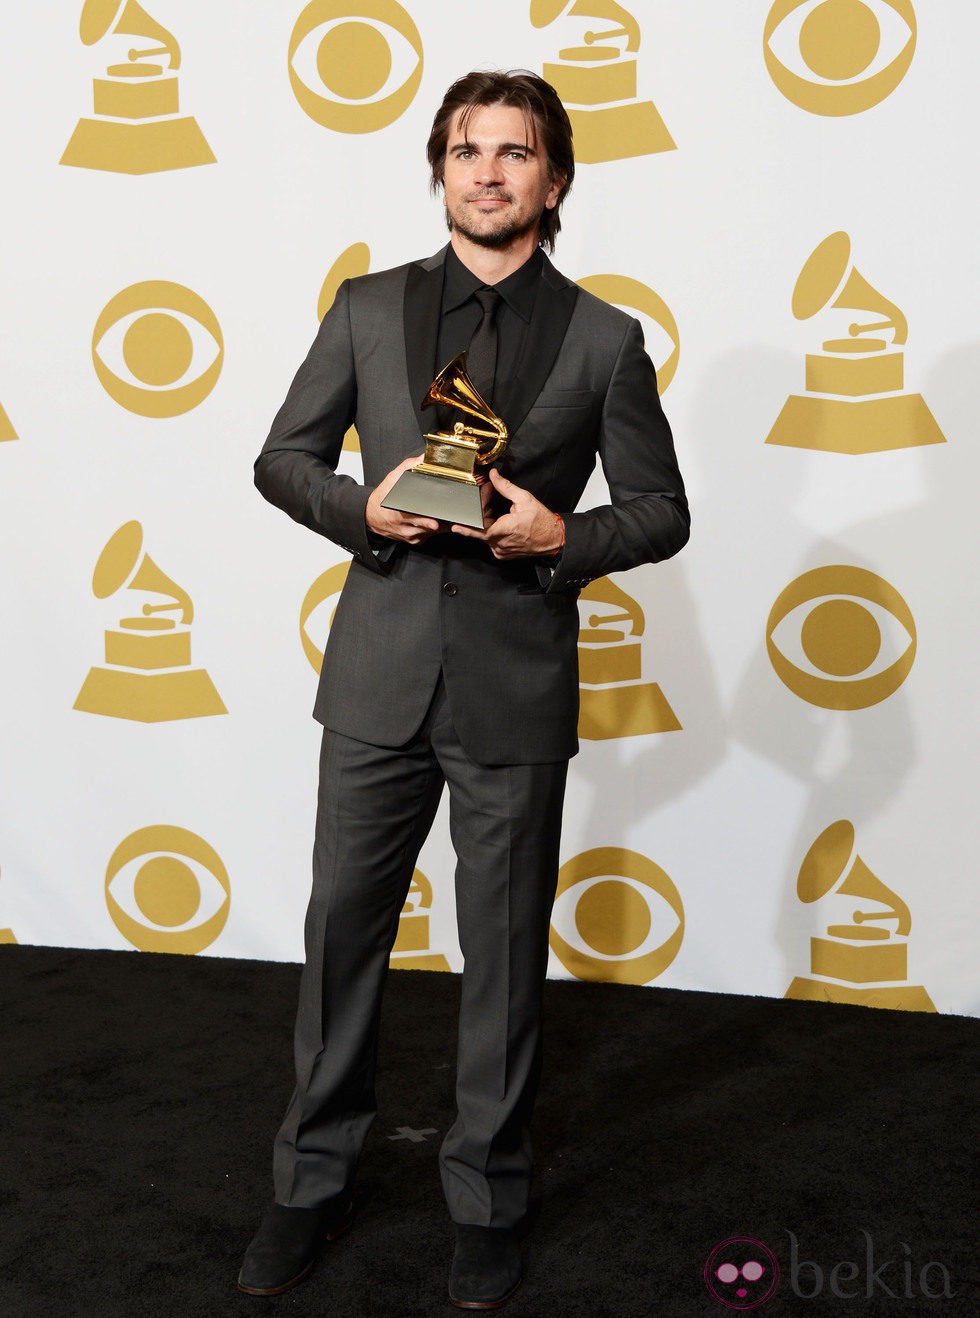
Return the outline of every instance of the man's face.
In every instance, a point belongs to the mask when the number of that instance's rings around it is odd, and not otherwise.
[[[536,235],[543,210],[555,207],[563,180],[550,180],[546,158],[538,152],[534,125],[517,107],[494,105],[474,108],[469,115],[464,133],[459,126],[461,111],[455,116],[448,138],[444,172],[444,201],[451,228],[479,246],[503,249],[531,232]]]

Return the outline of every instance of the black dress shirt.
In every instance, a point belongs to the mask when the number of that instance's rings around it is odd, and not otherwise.
[[[495,384],[511,381],[518,375],[528,329],[535,304],[541,269],[541,251],[538,247],[524,265],[493,287],[502,297],[496,316],[498,344]],[[463,264],[450,245],[445,263],[441,316],[437,345],[437,370],[441,368],[467,347],[482,317],[482,311],[473,294],[479,289],[487,286]]]
[[[541,249],[537,248],[520,268],[492,287],[501,295],[496,317],[498,340],[495,386],[514,379],[518,375],[539,286],[542,263]],[[435,373],[467,347],[482,317],[482,309],[473,295],[478,290],[487,286],[463,264],[450,245],[446,255]],[[484,557],[488,553],[483,545],[445,532],[436,535],[417,548],[418,553],[442,554],[451,543],[454,552]],[[469,418],[457,409],[440,405],[423,416],[427,427],[449,431],[456,420]],[[373,550],[392,543],[368,533]],[[507,505],[494,495],[496,515],[506,512]],[[548,559],[549,577],[557,559]]]

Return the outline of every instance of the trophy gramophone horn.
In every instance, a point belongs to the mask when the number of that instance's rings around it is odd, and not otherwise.
[[[548,25],[557,19],[567,7],[568,0],[531,0],[530,9],[530,21],[534,27],[540,28]]]
[[[180,67],[180,51],[178,43],[171,33],[149,15],[136,0],[85,0],[79,24],[80,38],[85,45],[93,45],[111,31],[115,35],[125,35],[160,42],[162,46],[149,50],[130,50],[129,55],[130,63],[136,63],[139,59],[166,54],[169,68],[176,69]]]
[[[806,261],[795,286],[792,299],[793,314],[798,320],[808,319],[826,306],[882,313],[887,319],[869,324],[853,324],[848,328],[852,338],[873,330],[894,329],[894,344],[904,344],[907,339],[907,320],[899,308],[879,293],[851,263],[851,244],[848,234],[839,230],[822,241]]]
[[[865,922],[888,919],[897,919],[896,934],[907,935],[911,928],[911,914],[906,904],[876,876],[854,851],[855,831],[850,821],[840,820],[827,827],[813,843],[804,860],[799,873],[797,888],[800,899],[806,903],[814,902],[832,891],[865,900],[877,901],[890,908],[884,911],[854,911],[853,918],[857,927]],[[870,929],[861,934],[856,930],[848,936],[885,936],[882,930],[874,934]],[[832,932],[841,934],[848,926],[832,926]]]
[[[444,404],[478,418],[491,428],[481,429],[456,423],[455,434],[492,439],[493,444],[479,444],[476,460],[477,465],[488,466],[505,450],[508,434],[506,424],[494,412],[475,387],[466,371],[466,351],[452,359],[436,376],[422,401],[422,409],[438,404]],[[437,436],[447,440],[449,436]]]
[[[422,409],[439,404],[447,405],[484,423],[483,428],[456,421],[451,431],[425,433],[425,457],[410,470],[404,472],[381,502],[384,508],[431,517],[439,521],[481,529],[485,528],[485,516],[480,487],[487,477],[473,474],[476,467],[488,468],[503,452],[508,440],[507,426],[482,397],[466,372],[466,355],[463,351],[439,371],[421,403]]]
[[[606,604],[620,611],[616,613],[586,615],[588,627],[580,630],[579,639],[587,641],[606,641],[613,643],[624,641],[628,636],[641,637],[645,629],[645,617],[638,603],[606,576],[595,580],[583,590],[581,597],[582,602]],[[619,630],[618,624],[625,624],[629,630]]]
[[[852,917],[858,927],[865,922],[892,919],[897,919],[896,934],[907,935],[911,928],[911,914],[905,902],[870,870],[859,856],[855,856],[852,866],[837,891],[862,900],[878,901],[890,909],[882,911],[868,911],[854,910]]]
[[[887,318],[873,323],[863,324],[852,323],[849,329],[850,334],[855,337],[869,332],[890,329],[894,330],[893,344],[900,345],[907,341],[907,321],[901,310],[873,287],[857,269],[853,268],[838,296],[832,304],[837,308],[882,313]]]
[[[180,611],[180,623],[189,624],[193,619],[193,605],[188,593],[164,573],[146,553],[142,553],[142,527],[138,521],[131,521],[120,527],[110,538],[99,557],[93,574],[92,589],[97,598],[107,598],[122,588],[143,590],[168,597],[168,603],[159,605],[144,604],[143,615],[148,618],[155,613]]]
[[[626,50],[633,52],[639,49],[640,35],[639,25],[633,15],[615,0],[576,0],[569,6],[568,0],[531,0],[530,19],[534,28],[542,28],[557,20],[563,13],[568,17],[577,16],[621,24],[616,28],[604,31],[588,31],[584,34],[585,48],[572,48],[559,52],[562,58],[584,60],[597,58],[596,50],[620,55],[620,50],[615,47],[598,47],[597,43],[627,36]]]

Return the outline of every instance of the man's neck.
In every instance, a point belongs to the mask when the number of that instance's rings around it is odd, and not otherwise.
[[[523,266],[534,253],[538,245],[539,231],[535,231],[519,238],[505,248],[491,248],[475,243],[453,230],[450,236],[452,246],[459,260],[478,278],[487,285],[495,285]]]

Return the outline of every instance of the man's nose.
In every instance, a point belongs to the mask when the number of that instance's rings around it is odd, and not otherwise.
[[[498,185],[502,180],[502,171],[498,161],[494,158],[479,160],[474,175],[474,181],[481,186]]]

